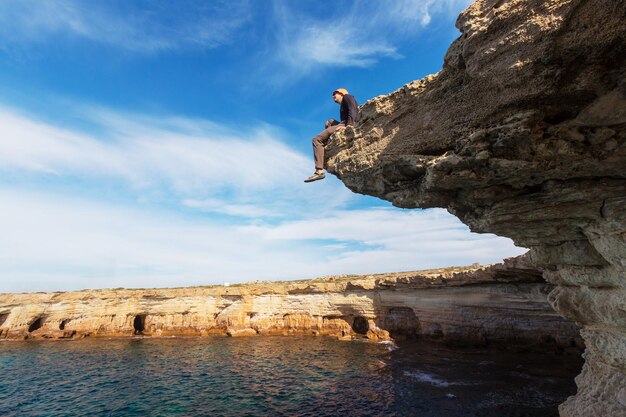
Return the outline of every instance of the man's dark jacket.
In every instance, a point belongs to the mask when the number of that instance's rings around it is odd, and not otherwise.
[[[343,96],[340,107],[340,118],[341,122],[348,126],[354,125],[359,119],[358,105],[354,97],[349,94]]]

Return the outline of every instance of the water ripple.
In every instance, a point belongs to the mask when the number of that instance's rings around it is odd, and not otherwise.
[[[351,416],[548,416],[558,415],[556,405],[574,392],[573,376],[580,370],[580,360],[544,356],[514,357],[463,350],[450,351],[428,343],[400,345],[398,349],[388,344],[346,343],[327,338],[297,337],[253,337],[247,338],[90,339],[71,342],[27,341],[20,343],[0,343],[0,415],[5,417],[30,416],[109,416],[113,417],[162,416]]]

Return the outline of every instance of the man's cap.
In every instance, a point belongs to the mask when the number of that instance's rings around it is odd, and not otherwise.
[[[341,95],[345,95],[349,94],[347,90],[343,88],[339,88],[339,89],[334,90],[332,95],[334,95],[336,93],[340,93]]]

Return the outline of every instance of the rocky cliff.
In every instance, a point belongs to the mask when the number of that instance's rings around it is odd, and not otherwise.
[[[622,0],[480,0],[470,6],[456,21],[462,35],[449,47],[441,72],[410,83],[390,94],[370,100],[362,108],[362,123],[336,135],[327,150],[327,169],[339,177],[351,190],[388,200],[398,207],[444,207],[477,232],[488,232],[512,238],[517,245],[530,248],[535,264],[545,269],[545,279],[558,286],[548,296],[556,312],[579,323],[587,346],[584,369],[577,379],[578,393],[559,408],[562,416],[623,416],[626,412],[626,3]]]
[[[282,282],[260,282],[226,287],[222,286],[168,289],[136,289],[90,290],[58,293],[0,294],[0,336],[11,339],[36,338],[77,338],[91,336],[117,336],[222,335],[241,336],[261,334],[292,334],[332,335],[347,339],[361,337],[378,340],[394,337],[426,336],[439,337],[451,342],[478,344],[505,343],[509,346],[556,348],[583,347],[575,324],[558,316],[549,306],[546,295],[554,287],[541,279],[541,272],[530,266],[525,258],[514,258],[505,263],[487,267],[461,268],[364,276],[338,276],[304,281]]]

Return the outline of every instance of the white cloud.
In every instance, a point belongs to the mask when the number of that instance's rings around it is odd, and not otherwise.
[[[47,174],[116,179],[121,179],[138,188],[160,186],[162,182],[181,193],[215,190],[225,186],[266,189],[289,182],[290,178],[302,178],[310,169],[311,161],[274,138],[272,128],[263,126],[247,131],[228,131],[223,127],[201,121],[195,124],[190,120],[151,118],[144,116],[125,115],[100,112],[91,120],[108,130],[98,136],[55,126],[4,108],[0,108],[0,170],[34,171]],[[281,170],[276,170],[273,166],[281,166]]]
[[[281,131],[268,125],[253,126],[249,130],[233,129],[209,121],[172,117],[155,117],[90,108],[67,109],[84,124],[89,124],[91,133],[57,126],[13,109],[0,107],[0,172],[15,178],[31,175],[44,180],[67,181],[77,179],[92,186],[127,187],[140,198],[163,195],[167,204],[183,204],[189,208],[246,217],[301,216],[317,205],[321,212],[342,206],[355,197],[333,176],[321,184],[307,185],[302,182],[310,173],[313,164],[311,155],[303,155],[287,146],[281,139]]]
[[[228,201],[213,198],[201,199],[203,200],[193,199],[187,199],[182,202],[184,206],[208,212],[225,214],[227,215],[251,218],[266,217],[264,218],[277,216],[276,212],[259,207],[253,204],[233,204],[226,202]]]
[[[349,7],[330,9],[323,18],[313,17],[306,11],[298,9],[298,5],[274,2],[275,18],[277,27],[278,55],[277,59],[301,76],[321,67],[366,67],[374,64],[382,58],[401,58],[397,45],[401,40],[414,35],[430,23],[433,15],[445,13],[449,15],[457,13],[472,0],[378,0],[376,1],[356,1]]]
[[[279,59],[293,67],[297,67],[302,71],[310,71],[314,66],[341,67],[366,67],[375,63],[382,57],[399,57],[396,49],[383,40],[368,40],[366,36],[360,35],[358,29],[351,25],[330,25],[326,23],[310,23],[304,26],[288,24],[283,27],[284,33],[280,41],[279,54]]]
[[[512,241],[487,234],[470,233],[468,227],[464,225],[456,218],[443,210],[404,210],[393,208],[373,208],[366,210],[338,210],[327,216],[286,222],[276,226],[244,226],[244,230],[256,233],[264,239],[289,241],[300,240],[318,241],[320,245],[325,246],[325,241],[331,240],[356,244],[363,247],[368,254],[381,250],[395,256],[402,253],[411,255],[406,258],[427,260],[429,265],[433,265],[432,259],[446,259],[452,263],[456,259],[474,262],[479,261],[488,262],[485,257],[489,253],[499,252],[492,243],[499,242],[502,251],[515,251]],[[347,246],[345,250],[355,257],[354,246]],[[334,241],[328,247],[334,247]],[[477,256],[472,258],[471,253]]]
[[[0,194],[0,221],[0,292],[122,287],[152,287],[218,284],[225,281],[238,282],[260,279],[295,279],[343,273],[371,273],[490,262],[523,252],[508,240],[488,235],[471,235],[459,221],[441,210],[407,211],[397,209],[346,211],[338,211],[310,221],[284,222],[276,226],[230,226],[206,219],[190,218],[165,210],[149,211],[137,205],[113,205],[70,196],[2,187]]]
[[[250,18],[247,2],[243,1],[213,2],[191,1],[182,5],[177,2],[155,1],[138,7],[130,2],[105,2],[70,0],[5,0],[0,3],[0,45],[44,42],[54,35],[71,36],[134,51],[148,52],[194,46],[205,48],[211,48],[230,43],[237,32]]]

